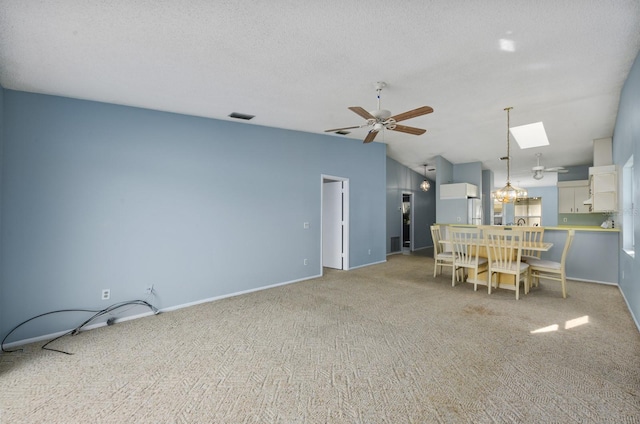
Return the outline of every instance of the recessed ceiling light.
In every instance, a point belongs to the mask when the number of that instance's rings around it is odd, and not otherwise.
[[[234,112],[230,114],[229,117],[233,118],[246,120],[250,120],[256,116],[254,115],[245,114],[241,113]]]
[[[500,39],[499,42],[500,49],[503,51],[512,52],[516,51],[515,50],[515,43],[513,40],[507,39]]]
[[[522,150],[523,149],[550,145],[542,122],[534,123],[510,128],[511,133]]]

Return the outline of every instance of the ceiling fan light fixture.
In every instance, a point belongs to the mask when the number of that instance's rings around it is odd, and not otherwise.
[[[387,85],[383,82],[377,82],[375,85],[377,93],[377,100],[378,106],[376,110],[370,111],[358,106],[352,106],[347,108],[366,120],[366,123],[359,125],[325,130],[325,132],[336,132],[344,130],[369,127],[371,128],[363,141],[365,143],[373,142],[377,134],[386,130],[399,132],[414,135],[421,135],[425,133],[425,129],[396,124],[398,122],[425,115],[434,112],[433,108],[429,106],[424,106],[398,114],[392,116],[391,111],[381,108],[380,95],[381,90]]]
[[[569,172],[563,167],[553,167],[547,168],[541,165],[540,166],[540,161],[541,153],[536,153],[537,161],[537,165],[532,168],[533,178],[538,180],[542,179],[545,172],[565,173]]]
[[[509,113],[512,107],[508,107],[504,109],[507,113],[507,156],[503,159],[507,161],[507,180],[505,186],[502,188],[492,193],[495,200],[501,203],[514,203],[515,201],[527,198],[528,194],[526,190],[521,188],[512,186],[510,182],[510,138],[509,125],[510,117]]]

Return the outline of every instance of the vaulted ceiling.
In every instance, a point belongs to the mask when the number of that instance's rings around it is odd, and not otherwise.
[[[402,122],[428,131],[420,136],[387,130],[374,141],[386,143],[388,156],[419,172],[439,154],[453,163],[481,161],[484,169],[494,170],[496,185],[503,185],[507,167],[498,158],[506,155],[506,107],[511,106],[511,127],[542,121],[551,145],[523,150],[511,138],[512,181],[522,186],[555,184],[554,174],[535,182],[529,169],[536,164],[535,153],[542,153],[542,164],[550,167],[591,164],[593,139],[612,136],[621,88],[640,49],[640,2],[636,0],[500,0],[486,1],[418,0],[396,1],[326,0],[321,2],[232,0],[162,0],[58,1],[0,0],[0,83],[4,88],[120,104],[227,120],[233,111],[256,116],[246,123],[318,133],[331,128],[362,125],[363,119],[346,108],[357,105],[369,110],[377,109],[375,82],[387,82],[381,94],[381,106],[395,114],[428,104],[435,112]],[[339,137],[363,139],[369,129],[361,128]]]

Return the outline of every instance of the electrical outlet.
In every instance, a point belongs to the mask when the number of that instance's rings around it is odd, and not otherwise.
[[[305,266],[308,265],[308,259],[305,258],[303,261],[303,263]]]
[[[109,300],[110,298],[110,289],[104,289],[102,290],[101,299],[104,300]]]
[[[368,255],[371,255],[371,249],[368,249]]]
[[[153,294],[154,290],[154,286],[153,284],[146,286],[145,293],[148,295]]]

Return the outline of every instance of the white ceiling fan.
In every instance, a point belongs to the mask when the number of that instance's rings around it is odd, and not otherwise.
[[[537,161],[537,165],[532,168],[533,176],[534,179],[539,180],[543,178],[545,172],[567,173],[569,171],[563,167],[555,167],[545,168],[544,166],[540,165],[540,161],[541,153],[536,153]]]
[[[369,131],[363,142],[368,143],[372,142],[378,133],[384,129],[402,132],[414,135],[420,135],[426,133],[425,129],[406,126],[397,124],[397,122],[428,114],[433,112],[433,108],[428,106],[424,106],[402,113],[392,116],[391,111],[380,108],[380,93],[387,84],[384,82],[377,82],[375,85],[377,93],[378,105],[377,109],[373,111],[368,111],[361,107],[357,106],[347,108],[367,120],[361,125],[325,130],[325,132],[337,132],[349,129],[368,127],[372,127]]]

